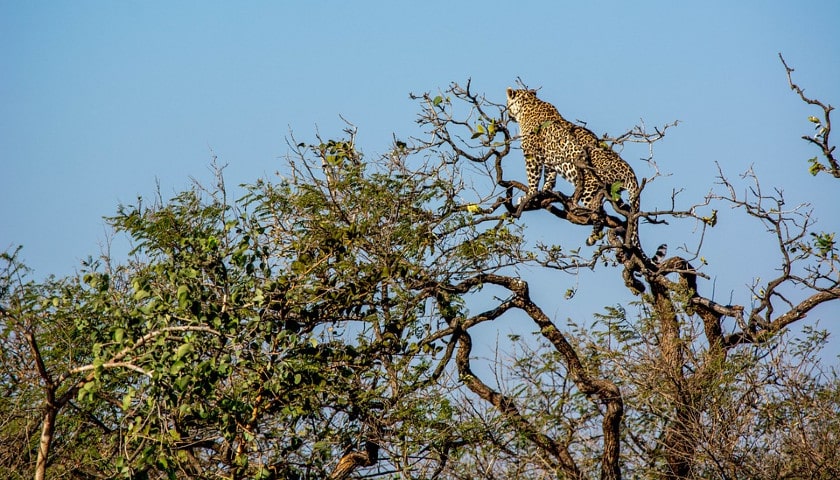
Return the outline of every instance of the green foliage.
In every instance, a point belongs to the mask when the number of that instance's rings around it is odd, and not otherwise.
[[[554,122],[554,120],[546,120],[535,127],[533,134],[538,134],[543,130],[551,126]]]
[[[813,238],[814,246],[818,252],[823,257],[831,257],[836,259],[837,255],[836,250],[836,244],[834,238],[835,237],[834,233],[826,233],[824,232],[819,234],[811,232]]]
[[[713,209],[710,215],[701,217],[701,220],[707,225],[711,227],[712,227],[716,226],[718,219],[717,214],[717,210]]]
[[[451,285],[472,274],[499,269],[521,241],[512,224],[479,230],[479,212],[464,212],[441,165],[410,169],[401,164],[365,163],[350,140],[328,141],[309,146],[301,143],[298,162],[289,163],[291,177],[243,186],[244,196],[229,203],[220,174],[216,190],[197,186],[168,200],[120,206],[109,223],[133,241],[132,261],[122,266],[91,261],[79,276],[41,284],[13,285],[11,266],[3,277],[3,307],[13,318],[38,319],[38,323],[7,325],[2,332],[12,344],[23,329],[35,329],[51,372],[68,372],[57,392],[73,391],[72,400],[79,410],[64,406],[59,414],[62,442],[51,455],[61,459],[51,470],[59,473],[66,465],[128,478],[234,477],[291,478],[309,471],[322,477],[341,450],[365,436],[394,435],[415,438],[414,451],[429,441],[447,441],[438,426],[454,421],[449,400],[425,391],[441,373],[434,370],[443,348],[425,339],[433,322],[426,304],[440,285]],[[16,369],[30,376],[16,383],[32,405],[39,404],[39,379],[22,363]],[[87,417],[95,419],[98,438],[65,435],[71,423],[84,425]],[[492,122],[479,128],[492,137],[495,128]],[[33,412],[27,425],[37,426],[41,419]],[[403,144],[393,154],[402,156],[409,150]],[[3,256],[12,265],[14,252]]]
[[[476,125],[471,138],[474,139],[487,135],[486,141],[489,143],[495,138],[498,130],[498,121],[485,117],[483,117]]]
[[[623,188],[623,182],[619,181],[610,185],[610,197],[615,201],[621,200],[620,199],[621,192]]]
[[[411,144],[397,140],[386,154],[369,160],[356,149],[354,129],[347,138],[299,143],[279,176],[240,186],[238,198],[231,200],[219,170],[214,188],[197,185],[171,198],[120,206],[109,223],[133,243],[130,258],[122,264],[111,258],[85,260],[77,275],[34,281],[18,258],[20,249],[0,254],[0,478],[30,478],[35,470],[41,431],[55,415],[48,461],[50,478],[327,478],[341,456],[375,442],[382,449],[377,463],[353,473],[372,478],[478,478],[485,476],[532,478],[591,477],[605,465],[608,418],[617,419],[615,464],[630,478],[660,477],[670,469],[675,440],[688,440],[696,476],[771,478],[783,468],[793,477],[806,477],[820,470],[837,477],[834,455],[840,429],[837,375],[819,370],[819,351],[828,337],[823,330],[805,328],[801,340],[779,335],[788,324],[772,326],[772,300],[792,307],[796,294],[782,289],[785,281],[823,294],[834,291],[838,260],[834,233],[810,233],[810,216],[804,218],[801,235],[785,237],[781,245],[807,276],[789,276],[755,289],[758,306],[753,312],[700,297],[691,264],[646,265],[633,272],[655,289],[629,307],[614,303],[588,320],[568,320],[564,331],[535,304],[520,273],[539,266],[553,272],[633,263],[632,245],[606,245],[589,258],[585,249],[523,241],[523,221],[507,214],[514,182],[504,180],[501,160],[510,150],[511,133],[481,98],[455,86],[447,92],[470,105],[464,119],[458,119],[452,96],[425,96],[420,123],[430,128],[431,139]],[[510,312],[518,316],[517,330],[506,336],[514,352],[506,359],[500,344],[471,351],[471,333]],[[550,293],[577,302],[584,274],[572,286],[549,282]],[[490,349],[495,358],[489,364],[497,384],[484,384],[485,369],[469,367]],[[486,174],[488,194],[463,172]],[[764,217],[782,239],[790,224]],[[802,305],[802,316],[824,299],[817,294]],[[701,219],[708,227],[717,224],[717,209]],[[622,183],[610,185],[610,196],[619,201]],[[562,218],[559,202],[549,210]]]
[[[827,168],[823,164],[819,162],[818,157],[813,157],[808,160],[808,162],[810,165],[808,169],[809,173],[813,176],[816,176],[819,172],[823,171],[827,171]]]

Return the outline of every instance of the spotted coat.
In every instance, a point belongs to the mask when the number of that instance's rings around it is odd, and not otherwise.
[[[602,144],[594,133],[584,127],[572,123],[563,118],[553,105],[538,98],[533,90],[507,88],[508,111],[512,119],[519,123],[528,183],[528,197],[538,192],[541,177],[545,174],[543,190],[549,191],[554,189],[556,176],[559,175],[575,185],[573,200],[575,204],[582,203],[589,210],[600,210],[605,196],[613,184],[620,182],[623,189],[627,190],[634,211],[638,211],[638,182],[632,168],[615,152]]]

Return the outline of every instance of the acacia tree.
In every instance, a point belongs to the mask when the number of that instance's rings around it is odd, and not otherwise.
[[[741,197],[722,171],[719,191],[684,208],[675,199],[645,199],[665,208],[599,218],[609,228],[606,238],[586,257],[574,246],[533,244],[523,237],[535,210],[545,210],[560,222],[588,226],[594,216],[580,214],[563,192],[543,192],[522,206],[511,200],[527,186],[507,177],[506,166],[522,161],[503,106],[473,93],[469,84],[418,96],[423,137],[394,141],[387,153],[368,159],[358,150],[352,125],[340,139],[293,142],[283,177],[246,184],[242,197],[230,201],[220,170],[214,187],[197,186],[171,199],[122,206],[109,222],[135,242],[130,262],[121,265],[109,258],[87,262],[79,275],[39,282],[30,279],[14,252],[5,254],[0,294],[3,408],[0,414],[0,473],[13,478],[63,476],[74,478],[344,478],[360,474],[372,478],[571,478],[772,476],[772,464],[784,465],[791,476],[836,476],[837,379],[820,377],[814,354],[823,338],[817,330],[803,340],[784,337],[784,330],[821,304],[840,298],[837,256],[832,234],[816,232],[808,210],[785,210],[781,193],[763,194],[757,179],[748,197]],[[647,256],[626,225],[645,219],[658,228],[686,218],[710,229],[717,223],[712,203],[732,206],[760,222],[778,242],[779,276],[752,289],[753,305],[721,305],[703,293],[705,275],[692,258]],[[631,308],[611,308],[590,325],[563,328],[533,298],[522,267],[562,274],[597,267],[600,275],[619,275],[637,299]],[[473,342],[478,328],[514,315],[528,319],[537,339],[520,338],[509,368],[499,364],[493,381]],[[812,161],[812,172],[832,172],[836,164],[829,141],[831,108],[809,98],[790,80],[801,99],[824,109],[813,138],[826,162]],[[633,141],[652,143],[663,139],[667,126],[649,133],[640,127],[611,139],[614,148]]]
[[[322,478],[335,469],[337,479],[363,465],[419,476],[441,472],[446,452],[461,436],[439,426],[453,424],[450,399],[437,393],[453,350],[431,335],[439,330],[439,314],[429,305],[451,285],[514,264],[520,239],[505,226],[485,230],[456,200],[463,188],[459,172],[441,158],[411,168],[404,160],[418,151],[398,142],[389,154],[368,164],[355,148],[352,128],[345,139],[296,144],[286,177],[275,183],[258,181],[236,202],[228,202],[223,182],[208,190],[198,186],[168,201],[122,206],[110,222],[136,242],[130,263],[115,267],[109,261],[88,263],[82,275],[57,282],[28,281],[14,255],[7,255],[3,294],[3,362],[8,372],[21,373],[9,381],[27,400],[10,409],[4,472],[44,477],[48,466],[57,474],[81,477]],[[94,426],[97,438],[70,435],[65,424]],[[36,425],[49,440],[37,447],[31,432]],[[453,313],[462,308],[453,299],[447,308]],[[71,337],[72,341],[57,341],[58,334]]]
[[[535,366],[532,354],[521,358],[524,379],[531,387],[519,390],[519,403],[532,411],[535,425],[565,425],[563,449],[579,443],[583,451],[602,450],[601,477],[619,477],[621,462],[628,473],[676,478],[749,476],[774,478],[780,473],[770,466],[785,465],[785,474],[832,478],[837,475],[836,455],[828,453],[838,434],[837,377],[817,374],[800,377],[805,364],[813,365],[812,352],[823,340],[823,332],[815,332],[800,348],[789,350],[778,335],[821,304],[840,298],[837,252],[833,234],[814,231],[814,218],[806,204],[789,210],[779,189],[767,195],[751,170],[745,176],[754,183],[744,198],[722,171],[718,179],[723,191],[711,194],[698,203],[679,210],[673,197],[669,208],[635,213],[628,219],[607,218],[612,230],[594,258],[611,259],[623,268],[623,277],[631,292],[647,292],[639,299],[640,315],[630,320],[623,309],[611,311],[588,331],[578,329],[576,337],[588,340],[577,346],[577,354],[590,362],[586,368],[604,383],[620,386],[629,409],[615,424],[626,448],[621,460],[610,456],[609,416],[618,409],[606,407],[597,414],[585,413],[572,401],[575,393],[594,395],[577,378],[575,360],[566,356],[563,344],[548,337],[555,327],[541,321],[542,314],[534,308],[527,310],[555,351],[542,363]],[[675,256],[655,262],[626,233],[626,223],[645,217],[655,224],[687,218],[699,221],[704,229],[714,227],[717,220],[712,203],[728,205],[757,220],[776,241],[779,257],[778,277],[752,287],[753,305],[723,305],[704,295],[699,280],[706,277],[685,258]],[[821,107],[822,118],[810,117],[818,132],[804,139],[818,146],[828,167],[811,158],[811,173],[833,172],[836,163],[829,140],[831,107],[809,98],[791,81],[790,86],[805,102]],[[486,163],[492,157],[471,155],[451,126],[468,124],[448,121],[442,109],[429,107],[428,122],[436,126],[436,136],[469,161]],[[575,223],[588,223],[589,219],[577,217],[566,196],[556,193],[545,193],[523,209],[545,209],[561,219]],[[475,393],[497,406],[501,417],[519,423],[515,398],[486,393],[487,387],[467,382]],[[555,456],[567,477],[578,477],[573,462],[567,466],[549,443],[533,439],[538,464]],[[662,138],[664,127],[650,135],[637,128],[613,140],[618,144],[631,139],[652,142]],[[504,179],[500,155],[494,157],[498,185],[524,191],[523,185]],[[546,258],[543,264],[565,269],[577,259],[562,255]],[[790,409],[787,402],[800,397],[807,386],[817,397]],[[478,105],[482,103],[466,90],[454,86],[449,92]],[[786,422],[796,423],[796,435],[780,435],[773,431]],[[799,422],[794,411],[815,406],[816,415]],[[559,372],[577,383],[573,386],[551,378]],[[513,213],[509,193],[501,203]],[[605,404],[610,397],[606,390],[596,394]],[[548,407],[553,404],[565,407],[555,413]],[[534,404],[533,397],[555,399]],[[595,449],[583,440],[597,438]],[[793,360],[778,352],[792,351]],[[519,455],[498,447],[514,459]],[[727,319],[736,327],[724,328]]]

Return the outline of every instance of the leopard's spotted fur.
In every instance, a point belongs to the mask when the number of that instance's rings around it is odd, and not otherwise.
[[[633,170],[616,152],[601,144],[596,135],[584,127],[572,123],[563,118],[553,105],[538,98],[533,90],[507,88],[507,104],[510,117],[519,123],[528,182],[527,199],[537,192],[540,179],[545,169],[544,190],[553,190],[557,173],[576,186],[572,199],[576,206],[580,201],[589,211],[600,212],[605,196],[613,184],[620,182],[622,188],[628,191],[632,211],[639,211],[639,185]],[[596,223],[596,229],[586,243],[593,244],[600,235],[600,225]]]

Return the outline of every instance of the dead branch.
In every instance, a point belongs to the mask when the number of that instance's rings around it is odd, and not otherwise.
[[[830,144],[831,122],[830,113],[835,108],[830,105],[813,98],[807,97],[803,89],[793,82],[792,78],[793,68],[789,67],[781,53],[779,53],[779,57],[786,71],[789,87],[799,96],[801,100],[810,105],[818,106],[822,111],[822,119],[813,116],[809,117],[810,121],[815,124],[815,129],[817,133],[813,136],[803,135],[803,139],[817,146],[828,163],[828,168],[817,161],[816,157],[811,159],[811,173],[815,175],[820,171],[825,171],[837,178],[840,178],[840,164],[833,155],[835,147]]]

